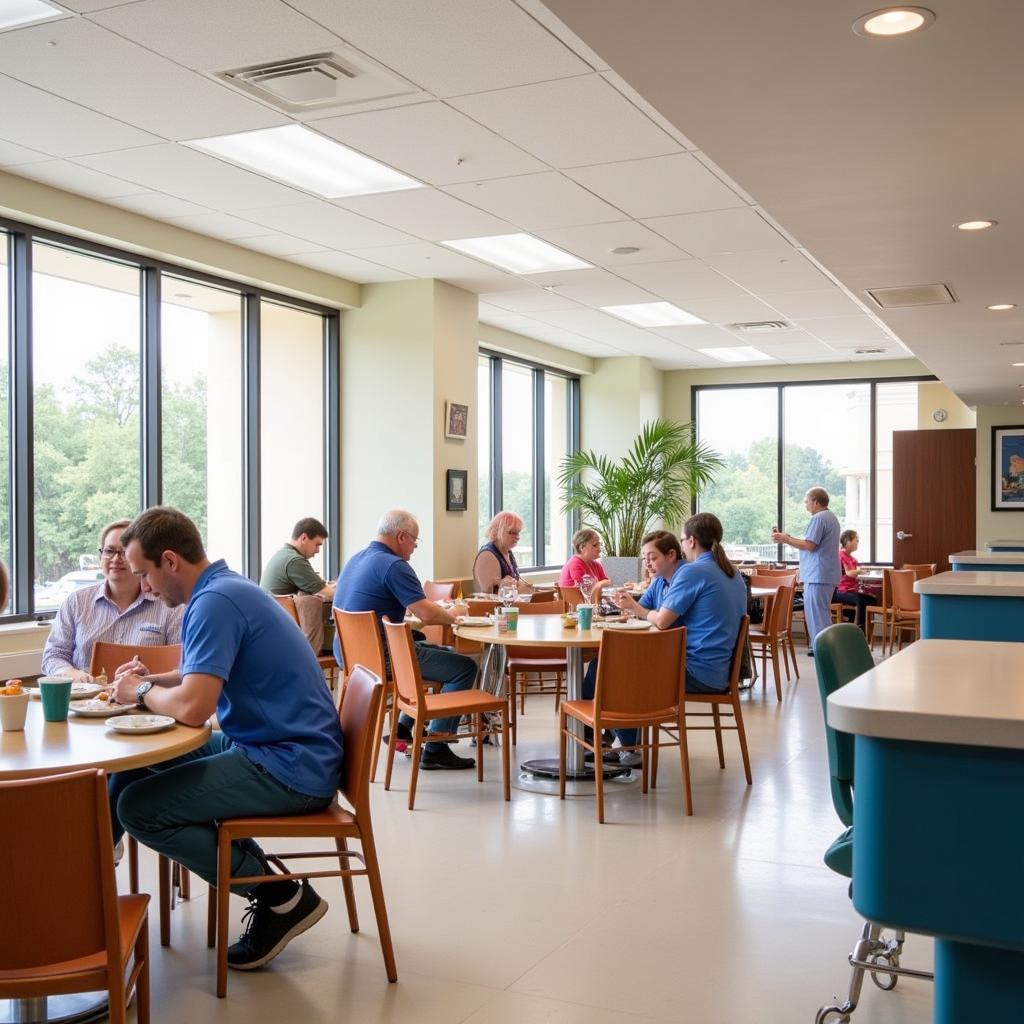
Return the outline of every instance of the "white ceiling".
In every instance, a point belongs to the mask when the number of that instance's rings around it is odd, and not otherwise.
[[[480,320],[593,356],[644,355],[663,368],[721,366],[699,350],[753,344],[781,363],[846,362],[902,357],[916,311],[883,321],[862,296],[864,283],[842,240],[852,223],[859,238],[874,219],[848,201],[823,209],[819,171],[845,158],[848,178],[866,161],[875,174],[886,170],[872,139],[873,124],[888,112],[887,139],[898,134],[886,105],[861,112],[858,131],[833,131],[823,95],[853,103],[855,93],[814,50],[779,61],[779,47],[759,53],[769,13],[839,6],[812,0],[777,0],[759,13],[757,30],[742,31],[750,3],[648,0],[624,5],[563,0],[432,0],[64,0],[72,18],[0,34],[0,167],[13,173],[361,283],[435,276],[480,294]],[[333,49],[360,53],[396,77],[391,97],[301,115],[307,126],[421,180],[423,189],[327,201],[183,146],[183,140],[286,124],[296,118],[220,83],[216,71]],[[442,240],[527,230],[596,265],[593,269],[517,277],[445,248]],[[640,329],[600,311],[600,306],[668,300],[709,321],[709,326]],[[929,283],[942,265],[903,267],[914,247],[875,238],[876,284]],[[767,336],[738,333],[728,325],[751,320],[785,320],[791,328]],[[920,201],[937,203],[942,191],[934,181]],[[767,64],[762,76],[743,64],[756,57]],[[638,253],[616,256],[610,249],[636,245]],[[720,31],[719,43],[692,29]],[[782,90],[786,104],[766,100]]]

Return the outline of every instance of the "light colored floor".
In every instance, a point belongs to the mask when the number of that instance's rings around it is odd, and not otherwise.
[[[861,926],[846,896],[846,883],[822,865],[821,854],[841,829],[830,804],[821,715],[811,662],[800,649],[801,681],[786,686],[782,705],[757,688],[744,702],[755,784],[746,788],[734,736],[727,737],[725,772],[718,768],[711,734],[691,734],[695,816],[683,814],[677,757],[663,754],[659,790],[643,797],[638,786],[608,794],[606,826],[597,825],[592,797],[567,800],[514,790],[511,804],[501,802],[499,752],[487,748],[487,781],[479,787],[473,773],[422,773],[415,812],[405,810],[409,762],[402,758],[391,793],[373,786],[373,809],[399,973],[396,986],[386,982],[366,886],[356,883],[364,932],[349,933],[339,883],[329,882],[320,888],[332,906],[327,916],[262,972],[230,974],[227,1000],[213,995],[213,956],[205,947],[206,885],[173,912],[172,949],[159,949],[153,917],[153,1020],[244,1024],[267,1019],[418,1024],[544,1024],[812,1022],[816,1009],[848,984],[845,959]],[[923,1024],[931,1019],[931,986],[903,979],[893,993],[880,992],[868,981],[854,1021],[879,1024]],[[521,723],[516,759],[548,755],[556,743],[552,697],[533,697]],[[931,969],[931,941],[911,936],[904,963]],[[144,873],[151,881],[154,860],[144,852]],[[233,931],[244,907],[233,901]]]

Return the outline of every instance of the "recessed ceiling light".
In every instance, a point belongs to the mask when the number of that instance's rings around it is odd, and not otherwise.
[[[681,326],[706,324],[706,321],[668,302],[661,301],[646,303],[617,305],[600,307],[602,311],[609,313],[619,318],[642,327]]]
[[[958,230],[970,232],[971,231],[981,231],[996,226],[998,222],[994,220],[972,220],[959,223],[955,225]]]
[[[188,141],[184,144],[244,168],[249,169],[326,198],[337,198],[388,192],[423,187],[420,182],[300,125],[292,124],[278,127]]]
[[[768,361],[774,361],[772,357],[750,346],[733,347],[698,349],[701,353],[717,360],[728,363]]]
[[[67,18],[71,16],[69,12],[46,0],[3,0],[0,4],[0,31],[4,31],[12,28],[23,27],[60,18]]]
[[[1015,368],[1019,368],[1024,367],[1024,362],[1016,362],[1011,364],[1011,366]]]
[[[517,274],[527,274],[576,269],[591,269],[592,265],[550,244],[525,233],[503,235],[442,241],[441,244]]]
[[[987,309],[991,311],[1007,311],[1016,308],[1016,304],[1006,303],[999,303],[997,304],[992,304],[987,306]]]
[[[926,8],[911,6],[895,6],[876,10],[857,19],[853,24],[853,32],[866,37],[890,37],[903,35],[929,27],[935,20],[935,14]]]

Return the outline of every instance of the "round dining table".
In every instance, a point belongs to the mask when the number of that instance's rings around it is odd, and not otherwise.
[[[29,704],[25,728],[21,731],[0,731],[0,781],[26,779],[86,769],[105,769],[112,772],[139,768],[169,760],[202,746],[212,733],[209,723],[197,728],[178,724],[164,731],[146,734],[121,733],[107,728],[105,718],[88,718],[70,714],[68,721],[56,723],[44,722],[40,701],[32,700]],[[91,992],[16,1000],[0,1000],[0,1024],[23,1024],[41,1022],[84,1022],[103,1019],[107,1014],[107,992]]]
[[[583,650],[600,648],[604,626],[599,624],[589,630],[563,627],[561,614],[518,616],[518,627],[515,633],[499,632],[496,625],[456,625],[455,632],[460,639],[484,645],[487,649],[482,670],[482,688],[497,694],[503,689],[508,647],[525,646],[536,648],[564,649],[566,653],[567,700],[582,700],[583,668]],[[552,786],[550,781],[559,779],[559,759],[555,757],[529,760],[521,763],[517,787],[542,792],[557,793],[557,785]],[[568,782],[593,781],[594,766],[585,762],[585,748],[571,737],[582,736],[583,725],[570,717],[568,726],[571,734],[567,747],[566,776]],[[634,782],[631,770],[624,766],[603,764],[603,778]]]

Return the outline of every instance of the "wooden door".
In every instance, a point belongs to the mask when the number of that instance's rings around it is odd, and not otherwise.
[[[976,432],[972,429],[895,431],[893,437],[893,565],[928,563],[936,562],[940,572],[949,570],[948,556],[953,553],[976,548]]]

